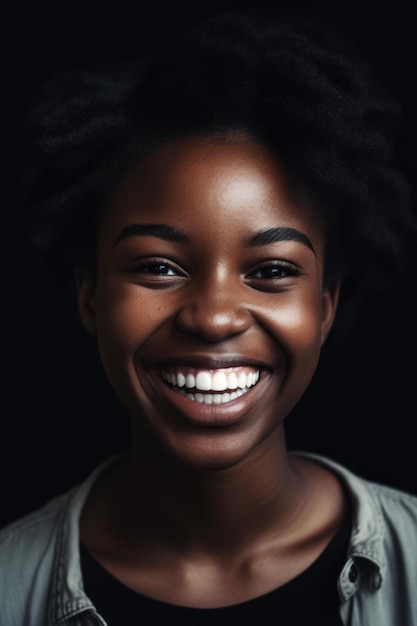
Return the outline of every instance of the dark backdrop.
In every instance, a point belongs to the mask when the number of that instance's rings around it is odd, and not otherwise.
[[[3,164],[3,247],[5,251],[3,304],[4,322],[3,400],[0,427],[0,476],[1,486],[0,525],[22,515],[82,479],[100,460],[129,446],[128,420],[106,383],[95,353],[94,339],[87,337],[74,317],[65,317],[57,295],[41,285],[33,258],[17,224],[20,111],[41,80],[56,68],[89,60],[120,58],[147,45],[161,34],[205,14],[239,5],[243,2],[202,3],[188,11],[182,3],[142,5],[138,3],[110,3],[106,9],[99,5],[79,8],[73,3],[60,2],[50,6],[41,3],[21,4],[3,15],[3,39],[6,43],[2,81],[5,110],[2,132]],[[345,338],[342,322],[323,351],[322,362],[314,381],[288,421],[288,436],[290,447],[324,453],[363,475],[417,494],[416,408],[415,404],[417,339],[417,249],[414,261],[397,282],[391,297],[369,294],[360,308],[354,332]],[[414,86],[417,48],[411,4],[401,1],[385,4],[347,0],[338,2],[314,2],[316,11],[344,28],[362,48],[389,89],[395,93],[405,109],[409,130],[402,157],[412,183],[416,179],[415,157],[417,94]],[[302,8],[304,3],[292,1],[291,6]]]

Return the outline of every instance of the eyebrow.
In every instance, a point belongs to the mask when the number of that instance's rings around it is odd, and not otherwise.
[[[142,236],[153,236],[168,241],[179,243],[185,243],[190,240],[186,233],[172,226],[164,224],[140,224],[134,223],[127,226],[123,229],[117,238],[114,245],[115,246],[121,241],[131,237]],[[293,241],[300,242],[316,254],[313,246],[309,238],[303,233],[295,228],[287,227],[277,227],[257,232],[246,240],[245,245],[248,247],[255,247],[283,241]]]
[[[288,227],[276,227],[261,231],[260,231],[247,239],[246,244],[247,247],[255,247],[283,241],[293,241],[300,242],[312,251],[316,255],[315,250],[309,238],[302,232],[294,228]]]
[[[117,238],[114,245],[115,246],[121,241],[131,237],[140,236],[153,236],[168,241],[180,243],[186,243],[189,239],[186,233],[171,226],[164,224],[138,224],[130,224],[123,229]]]

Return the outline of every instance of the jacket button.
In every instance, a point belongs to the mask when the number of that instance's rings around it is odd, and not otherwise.
[[[378,590],[381,587],[382,583],[382,577],[379,571],[373,576],[373,581],[372,581],[374,590]]]
[[[357,567],[355,563],[353,563],[350,568],[348,576],[350,582],[353,583],[357,580],[358,574],[358,572]]]

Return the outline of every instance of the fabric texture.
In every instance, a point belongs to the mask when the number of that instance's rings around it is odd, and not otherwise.
[[[297,454],[322,465],[335,474],[344,484],[351,501],[353,515],[350,539],[345,561],[337,580],[342,622],[348,626],[417,626],[417,497],[361,478],[339,464],[318,455],[297,452]],[[92,487],[102,473],[122,457],[113,457],[96,468],[84,482],[52,500],[40,509],[16,521],[0,531],[0,626],[91,626],[95,624],[107,626],[84,591],[81,568],[79,544],[79,520],[85,502]]]

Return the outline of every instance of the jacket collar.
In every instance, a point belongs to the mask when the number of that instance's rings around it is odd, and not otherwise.
[[[65,504],[62,508],[58,522],[58,535],[54,566],[53,581],[50,598],[50,615],[51,623],[55,625],[61,624],[72,617],[87,610],[96,611],[83,589],[79,545],[80,538],[79,525],[82,512],[88,496],[97,480],[112,466],[126,457],[127,453],[113,456],[98,466],[81,485],[74,487],[69,493]],[[99,623],[103,623],[102,619],[97,615]]]
[[[79,522],[84,505],[92,488],[102,474],[109,468],[126,457],[129,453],[123,453],[112,457],[97,467],[82,484],[72,489],[68,494],[65,506],[62,508],[58,522],[58,539],[55,557],[53,582],[50,599],[50,616],[52,624],[59,625],[75,615],[88,610],[97,612],[83,589],[79,545]],[[353,519],[346,564],[339,578],[339,592],[343,600],[349,597],[358,589],[359,581],[351,579],[350,573],[354,564],[364,560],[371,564],[374,575],[378,575],[382,584],[387,566],[383,549],[383,524],[381,508],[369,484],[339,464],[320,455],[298,451],[291,453],[308,459],[325,467],[342,481],[351,499]],[[96,613],[98,622],[103,621]]]
[[[366,574],[371,579],[371,584],[375,590],[382,585],[386,574],[387,564],[384,547],[384,524],[381,506],[372,486],[372,482],[364,480],[343,466],[323,456],[311,453],[297,452],[294,453],[319,464],[326,468],[339,478],[346,489],[351,502],[352,512],[352,527],[346,562],[338,581],[339,594],[342,600],[346,600],[355,593],[360,584],[362,575]]]

